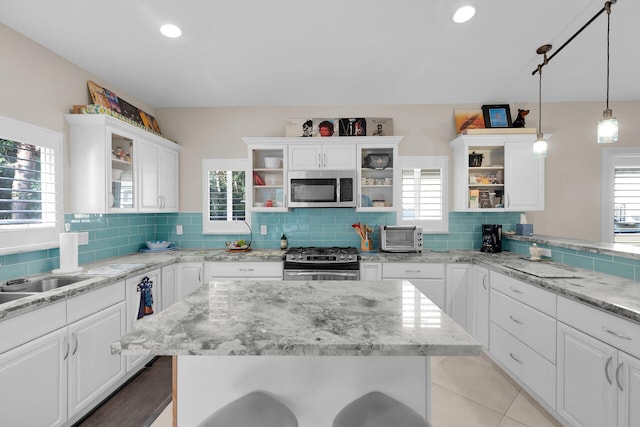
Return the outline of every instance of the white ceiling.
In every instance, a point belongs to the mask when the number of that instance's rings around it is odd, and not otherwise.
[[[542,58],[534,52],[539,45],[553,43],[553,52],[604,6],[604,0],[470,0],[478,9],[475,19],[465,25],[451,22],[452,11],[465,0],[331,0],[317,1],[281,0],[262,1],[258,0],[1,0],[0,21],[114,86],[107,89],[120,89],[155,107],[421,104],[471,104],[537,102],[539,77],[530,75]],[[543,69],[543,101],[604,101],[606,69],[606,13],[602,15]],[[640,64],[640,28],[636,20],[640,17],[640,0],[620,0],[612,9],[610,101],[640,100],[637,72]],[[183,37],[171,40],[159,35],[159,26],[170,21],[182,27]]]

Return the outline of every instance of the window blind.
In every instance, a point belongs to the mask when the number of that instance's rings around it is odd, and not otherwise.
[[[0,139],[0,227],[5,228],[49,227],[56,225],[56,206],[57,194],[56,190],[55,149],[17,142],[5,139]]]
[[[402,172],[402,219],[408,221],[412,220],[425,221],[440,221],[443,215],[442,194],[442,171],[438,169],[404,168]]]
[[[614,173],[614,241],[617,242],[640,244],[640,167],[616,167]]]

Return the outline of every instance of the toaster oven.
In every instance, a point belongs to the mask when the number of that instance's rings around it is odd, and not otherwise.
[[[379,233],[380,239],[380,250],[386,252],[421,252],[423,248],[423,234],[422,227],[416,226],[394,226],[386,225],[380,227]]]

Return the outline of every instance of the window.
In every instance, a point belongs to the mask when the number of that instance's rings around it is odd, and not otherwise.
[[[58,246],[58,235],[62,228],[62,169],[61,134],[2,117],[0,117],[0,253],[11,253],[42,249]]]
[[[249,213],[246,208],[246,171],[248,163],[246,159],[204,159],[203,164],[203,234],[246,234],[250,222]]]
[[[402,189],[401,194],[401,208],[398,212],[398,224],[412,224],[422,226],[425,233],[448,233],[447,176],[448,157],[444,156],[412,157],[399,157],[401,168]]]
[[[622,243],[640,245],[640,149],[634,148],[605,148],[603,152],[603,196],[602,229],[603,241],[607,242]]]

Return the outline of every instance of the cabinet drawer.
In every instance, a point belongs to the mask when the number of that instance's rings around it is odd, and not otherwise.
[[[0,322],[0,353],[23,344],[57,329],[66,326],[66,301],[61,301],[9,319]]]
[[[445,278],[445,264],[439,263],[384,263],[382,268],[383,272],[383,279],[398,278]]]
[[[490,345],[491,353],[510,371],[554,410],[556,406],[556,366],[524,344],[500,327],[491,321],[490,326]]]
[[[511,297],[526,304],[555,318],[556,316],[556,295],[551,292],[541,289],[505,275],[491,271],[490,274],[490,282],[491,288]]]
[[[125,282],[121,281],[78,296],[71,298],[67,301],[67,322],[71,323],[125,300]]]
[[[282,263],[278,262],[212,262],[207,264],[205,275],[206,280],[213,278],[264,278],[275,277],[282,278],[283,274],[282,268]]]
[[[562,297],[558,297],[558,320],[636,357],[640,357],[640,324],[620,318],[616,316],[578,302]]]
[[[490,304],[491,308],[490,317],[491,321],[497,324],[516,338],[527,345],[553,363],[555,363],[556,357],[556,320],[549,316],[494,290],[491,290],[490,299]]]

